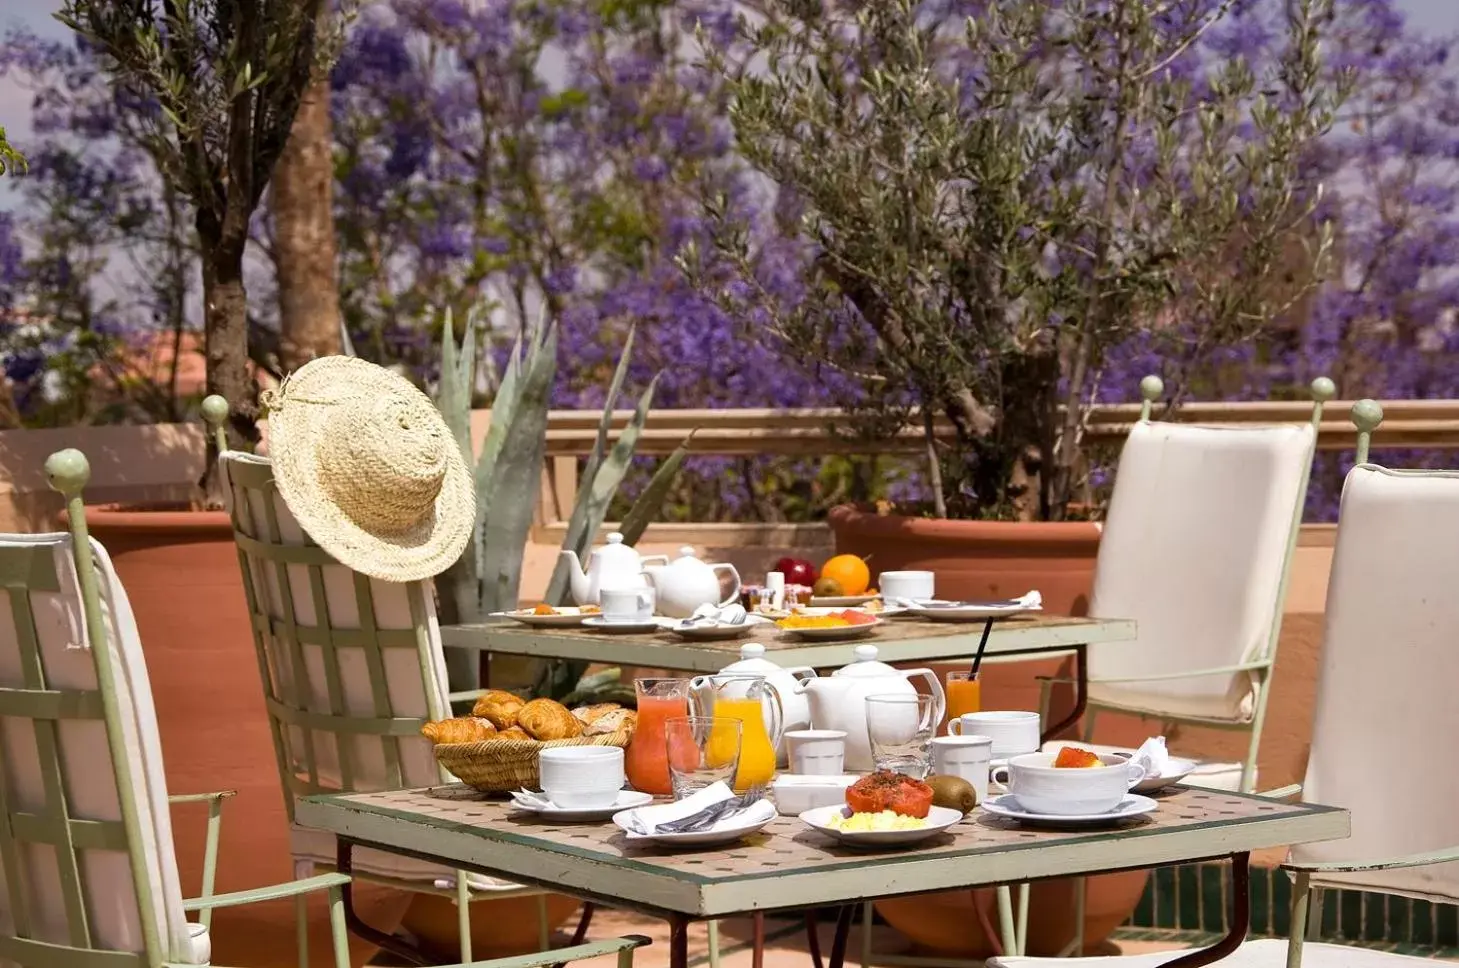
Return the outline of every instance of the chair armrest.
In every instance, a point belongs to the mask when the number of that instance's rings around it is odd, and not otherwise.
[[[1419,867],[1459,860],[1459,847],[1449,847],[1434,851],[1369,862],[1348,862],[1294,863],[1289,861],[1280,865],[1281,869],[1295,873],[1317,874],[1326,873],[1346,873]]]
[[[169,795],[167,800],[171,804],[180,804],[204,802],[220,802],[238,795],[236,790],[226,790],[208,793]]]
[[[1271,668],[1269,660],[1260,662],[1244,663],[1228,667],[1136,676],[1114,677],[1089,677],[1086,681],[1090,684],[1133,683],[1179,680],[1226,675],[1232,675],[1242,672],[1267,670]],[[1077,684],[1077,679],[1065,676],[1037,676],[1036,681],[1069,684]]]
[[[1302,788],[1301,784],[1292,784],[1286,786],[1267,791],[1260,792],[1253,795],[1266,799],[1283,800],[1289,800],[1297,796],[1302,792]]]
[[[207,793],[171,795],[167,798],[170,804],[208,803],[208,812],[200,898],[213,897],[216,880],[217,862],[220,843],[222,812],[222,805],[225,800],[236,796],[237,791],[226,790]],[[199,921],[206,927],[211,927],[211,911],[204,909]]]
[[[289,898],[315,891],[344,886],[352,880],[348,875],[329,873],[308,878],[260,888],[217,895],[206,898],[187,899],[183,903],[183,911],[204,911],[212,909]]]
[[[456,692],[452,692],[447,695],[448,704],[452,704],[469,700],[474,700],[486,694],[487,690],[479,689]]]
[[[519,956],[480,961],[449,966],[444,968],[543,968],[547,966],[584,960],[614,954],[621,955],[652,943],[648,937],[631,935],[623,937]]]

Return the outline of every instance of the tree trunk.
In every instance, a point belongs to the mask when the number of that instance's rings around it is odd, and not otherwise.
[[[217,243],[201,232],[203,249],[203,281],[207,393],[222,395],[228,401],[230,417],[226,430],[230,447],[242,448],[258,440],[255,392],[248,370],[246,294],[243,277],[243,244]],[[222,493],[216,472],[216,449],[210,432],[205,474],[201,482],[209,507],[222,506]]]
[[[286,372],[320,356],[338,354],[341,350],[336,241],[332,207],[333,169],[328,77],[314,82],[305,93],[272,179],[272,205],[275,222],[281,338],[281,363]]]

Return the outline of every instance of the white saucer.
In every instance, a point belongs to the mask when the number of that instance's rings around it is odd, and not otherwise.
[[[1193,771],[1199,764],[1193,760],[1171,757],[1168,764],[1167,772],[1157,776],[1144,778],[1131,790],[1136,793],[1150,793],[1160,791],[1181,781]]]
[[[959,622],[985,620],[991,618],[1006,618],[1028,613],[1042,611],[1041,606],[1005,605],[992,604],[986,605],[971,604],[957,607],[929,607],[925,604],[912,604],[902,613],[937,622]]]
[[[991,797],[981,805],[982,810],[988,814],[1040,825],[1075,825],[1079,826],[1109,824],[1151,813],[1158,808],[1158,803],[1151,798],[1136,794],[1127,794],[1124,800],[1113,810],[1097,814],[1079,815],[1060,815],[1032,813],[1023,809],[1012,793]]]
[[[628,790],[624,790],[619,793],[617,800],[610,806],[597,808],[565,808],[552,805],[540,807],[516,800],[512,801],[515,808],[521,811],[533,814],[544,819],[565,822],[577,822],[600,821],[609,819],[616,813],[646,805],[654,801],[651,794]]]
[[[578,626],[595,617],[597,613],[584,614],[576,611],[564,614],[551,614],[541,615],[533,613],[530,609],[493,612],[490,617],[507,618],[529,626],[544,627],[571,627]]]
[[[907,830],[861,831],[844,831],[827,826],[830,819],[837,815],[847,816],[851,809],[843,805],[813,808],[798,815],[801,821],[818,832],[830,837],[847,846],[875,847],[912,844],[936,836],[964,819],[962,811],[934,806],[930,808],[926,826]]]
[[[667,847],[683,847],[710,846],[735,842],[758,831],[777,818],[778,814],[772,802],[767,799],[758,802],[741,814],[715,824],[711,829],[696,832],[645,835],[636,833],[629,829],[626,818],[627,810],[616,813],[612,818],[614,824],[624,831],[627,841],[633,844],[655,844]]]
[[[600,616],[594,616],[581,620],[581,626],[595,630],[615,634],[630,634],[659,631],[660,626],[657,622],[651,619],[643,621],[627,622],[611,622]]]

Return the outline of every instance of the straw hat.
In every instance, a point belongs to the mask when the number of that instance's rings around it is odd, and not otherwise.
[[[278,390],[265,393],[274,479],[290,511],[315,542],[343,564],[377,579],[403,582],[437,575],[459,559],[469,540],[475,520],[475,497],[470,474],[454,437],[430,399],[402,376],[355,357],[332,356],[315,359],[288,376]]]

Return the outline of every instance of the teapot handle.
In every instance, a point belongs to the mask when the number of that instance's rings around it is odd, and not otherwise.
[[[814,668],[807,666],[801,667],[791,667],[784,670],[786,673],[799,680],[818,678],[817,672]]]
[[[734,588],[730,595],[719,603],[719,607],[724,607],[739,601],[742,584],[740,576],[737,570],[731,563],[716,563],[709,566],[717,574],[722,571],[727,571],[733,579]]]
[[[944,690],[938,677],[934,671],[928,668],[920,668],[903,672],[904,677],[909,680],[921,677],[929,683],[931,693],[934,698],[934,712],[933,721],[934,725],[941,722],[946,709],[946,699]]]

